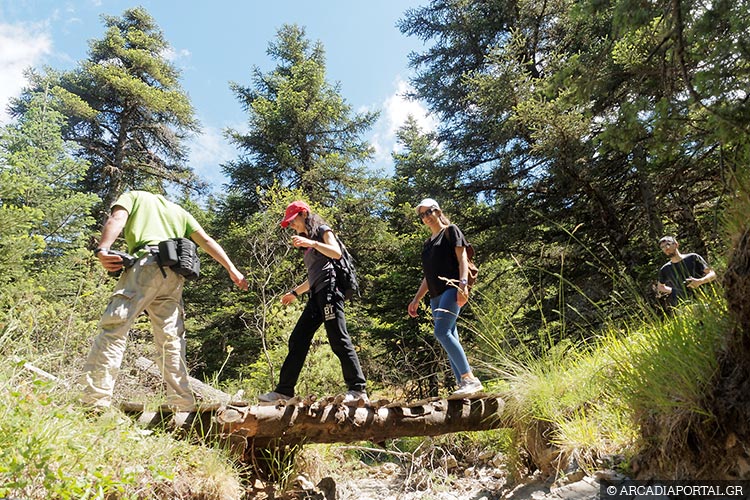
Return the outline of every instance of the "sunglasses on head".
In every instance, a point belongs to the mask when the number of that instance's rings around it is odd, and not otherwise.
[[[423,219],[433,214],[437,209],[435,208],[431,208],[429,209],[419,213],[419,215],[420,219]]]

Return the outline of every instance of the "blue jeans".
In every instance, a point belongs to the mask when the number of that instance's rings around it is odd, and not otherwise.
[[[460,310],[457,301],[458,289],[450,287],[438,296],[430,299],[430,305],[432,310],[434,322],[434,335],[446,352],[457,383],[461,382],[461,376],[471,371],[467,358],[460,342],[456,325]]]

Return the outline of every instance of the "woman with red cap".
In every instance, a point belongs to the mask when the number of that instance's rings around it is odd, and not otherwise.
[[[295,387],[315,333],[322,323],[325,327],[330,346],[340,361],[343,374],[348,390],[344,398],[344,403],[363,400],[367,403],[366,383],[357,354],[347,330],[344,312],[344,294],[336,287],[336,277],[332,259],[339,259],[342,255],[341,248],[332,230],[319,215],[312,213],[309,206],[303,201],[294,201],[287,206],[284,217],[280,224],[284,228],[291,227],[297,234],[291,237],[293,246],[304,250],[303,260],[308,274],[307,280],[284,295],[281,300],[284,305],[290,304],[302,294],[309,292],[310,297],[291,334],[288,345],[289,351],[281,369],[279,382],[273,391],[259,395],[258,400],[266,402],[289,399],[295,395]]]

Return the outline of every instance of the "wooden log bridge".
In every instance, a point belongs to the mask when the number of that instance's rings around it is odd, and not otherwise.
[[[455,432],[486,430],[501,427],[501,417],[504,404],[499,396],[478,394],[469,397],[444,399],[436,398],[409,403],[392,403],[388,401],[354,405],[339,403],[336,398],[329,398],[318,401],[295,401],[268,406],[246,406],[231,404],[216,410],[216,420],[224,434],[238,435],[254,441],[255,446],[261,446],[270,441],[294,444],[309,442],[322,443],[368,441],[379,443],[389,439],[410,436],[431,436]]]
[[[245,447],[250,443],[257,448],[274,447],[307,443],[322,443],[368,441],[380,443],[388,439],[411,436],[432,436],[456,432],[488,430],[503,427],[501,420],[504,403],[499,395],[480,394],[460,398],[454,397],[446,399],[434,398],[408,403],[382,400],[368,404],[340,402],[340,398],[331,397],[319,400],[311,398],[255,404],[243,402],[219,403],[204,405],[194,412],[174,412],[165,407],[147,412],[141,404],[123,404],[120,409],[130,414],[142,425],[147,427],[160,426],[196,432],[206,437],[216,437],[229,440],[233,445]]]
[[[146,427],[158,426],[196,433],[207,438],[215,437],[228,441],[235,447],[246,448],[250,442],[255,448],[274,447],[307,443],[322,443],[368,441],[380,443],[388,439],[411,436],[432,436],[456,432],[488,430],[504,426],[501,420],[504,404],[500,395],[477,394],[463,397],[434,398],[411,402],[394,402],[383,400],[366,403],[362,400],[344,404],[343,395],[319,399],[313,396],[269,403],[231,402],[232,396],[191,378],[191,389],[205,401],[194,412],[176,412],[165,406],[149,412],[142,404],[125,403],[120,408]],[[138,368],[159,377],[158,367],[143,357],[136,362]]]

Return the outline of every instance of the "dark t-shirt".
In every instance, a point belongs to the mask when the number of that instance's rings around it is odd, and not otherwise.
[[[705,260],[699,255],[694,253],[684,254],[682,260],[676,263],[668,262],[662,266],[659,272],[659,282],[671,287],[672,291],[669,298],[669,302],[673,305],[677,305],[680,300],[684,300],[690,298],[693,291],[686,286],[685,281],[688,278],[694,278],[699,279],[704,277],[706,271],[709,267]]]
[[[450,286],[443,278],[459,281],[459,266],[455,251],[455,247],[467,247],[468,243],[459,228],[455,225],[451,224],[436,236],[425,241],[421,255],[424,275],[431,299],[438,296]]]
[[[308,274],[308,281],[310,289],[313,293],[317,292],[325,288],[335,276],[333,265],[330,258],[310,247],[304,249],[304,254],[303,258]],[[318,233],[313,239],[324,243],[324,233],[332,230],[328,225],[321,225],[318,229]]]

